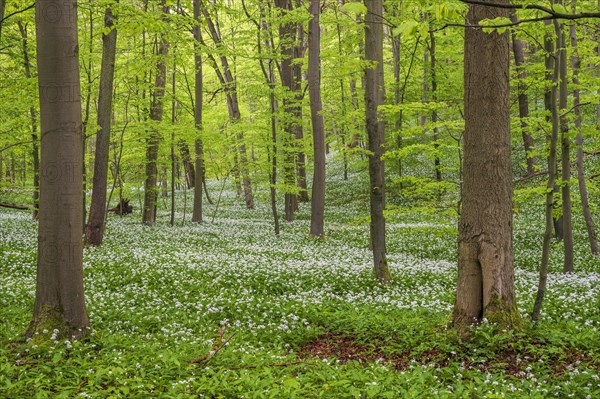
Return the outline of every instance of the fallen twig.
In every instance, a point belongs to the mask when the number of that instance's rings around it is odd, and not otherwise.
[[[293,365],[302,364],[311,365],[315,365],[315,363],[308,362],[304,361],[292,361],[294,362],[282,363],[265,364],[255,365],[251,365],[239,366],[231,368],[228,369],[231,370],[252,369],[254,369],[260,367],[285,367]]]
[[[227,327],[223,326],[218,333],[214,344],[212,349],[206,354],[190,361],[189,364],[208,363],[222,348],[228,344],[235,335],[235,333],[231,334],[227,339],[223,340],[222,338],[224,335],[226,328]]]

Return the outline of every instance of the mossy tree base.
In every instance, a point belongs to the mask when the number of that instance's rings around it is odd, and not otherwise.
[[[25,335],[30,338],[34,344],[39,344],[47,341],[65,339],[79,340],[85,337],[89,330],[89,326],[73,326],[65,320],[61,307],[44,306],[36,314],[26,330]]]

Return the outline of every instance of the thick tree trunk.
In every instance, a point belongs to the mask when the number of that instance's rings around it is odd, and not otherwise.
[[[556,171],[557,171],[557,147],[559,128],[559,118],[557,102],[557,85],[555,84],[550,87],[550,96],[546,98],[551,102],[545,105],[550,106],[551,114],[551,122],[552,128],[549,140],[548,171],[548,181],[546,194],[545,213],[545,218],[546,222],[542,248],[542,254],[540,266],[538,286],[536,297],[531,316],[532,323],[537,323],[539,319],[546,288],[549,258],[551,247],[552,230],[555,223],[553,216]],[[549,57],[555,57],[556,61],[553,65],[552,81],[558,83],[561,58],[558,51],[548,54]],[[558,22],[554,21],[555,30],[559,39],[560,26]],[[557,44],[557,49],[560,48],[560,40]]]
[[[37,26],[37,49],[41,128],[41,161],[40,198],[36,292],[33,319],[26,333],[36,340],[50,339],[56,329],[55,339],[74,336],[79,338],[86,334],[89,323],[85,305],[83,281],[82,218],[82,123],[81,114],[76,1],[71,0],[60,3],[60,13],[56,12],[56,2],[45,0],[38,0],[36,4]]]
[[[203,67],[201,50],[202,36],[201,38],[200,15],[201,9],[200,0],[194,0],[193,4],[194,10],[194,17],[196,24],[193,29],[195,41],[195,75],[194,108],[194,119],[197,132],[197,138],[195,141],[195,165],[194,196],[192,222],[201,223],[203,219],[203,204],[202,195],[204,179],[204,163],[203,142],[201,136],[202,131],[203,87]]]
[[[114,23],[111,8],[106,8],[104,18],[104,26],[108,33],[102,35],[103,46],[98,104],[98,123],[99,129],[96,136],[93,184],[91,203],[88,222],[85,231],[85,242],[90,245],[97,246],[102,244],[104,234],[106,217],[106,200],[109,150],[112,112],[112,102],[115,64],[117,32],[113,27]]]
[[[38,129],[37,125],[38,117],[35,107],[31,106],[29,110],[31,125],[32,150],[33,172],[33,180],[34,190],[32,195],[33,205],[33,210],[32,215],[35,220],[38,216],[39,204],[39,148]],[[31,66],[28,49],[28,36],[26,26],[20,21],[18,21],[18,25],[21,35],[25,76],[28,80],[32,78]]]
[[[529,131],[529,126],[527,119],[529,116],[529,98],[527,94],[527,73],[525,69],[525,43],[517,38],[515,31],[512,34],[512,45],[516,68],[518,75],[518,92],[519,114],[521,131],[526,157],[527,171],[525,176],[530,176],[534,174],[537,161],[534,155],[534,140]],[[510,19],[515,23],[517,22],[517,17],[513,14]]]
[[[320,14],[320,0],[311,0],[310,5],[310,12],[312,17],[309,23],[308,45],[309,49],[308,70],[308,77],[311,118],[313,130],[314,164],[311,207],[311,220],[310,235],[316,237],[322,237],[324,233],[325,178],[325,131],[322,113],[321,91],[320,86],[321,82],[320,65],[320,28],[319,24]]]
[[[156,221],[156,217],[158,193],[157,180],[157,165],[159,145],[161,136],[157,127],[152,127],[147,140],[146,155],[146,177],[144,187],[143,224],[153,225]],[[163,120],[163,104],[166,82],[166,67],[164,59],[168,53],[169,45],[165,34],[161,34],[160,44],[158,51],[159,61],[157,65],[157,73],[155,79],[155,84],[150,112],[150,119],[157,123]],[[162,7],[162,11],[165,17],[170,12],[165,0],[161,0]]]
[[[382,157],[384,150],[385,141],[383,121],[379,119],[378,107],[384,103],[383,54],[383,23],[382,19],[383,9],[381,0],[365,0],[368,12],[365,17],[366,28],[365,33],[365,59],[370,67],[365,68],[365,90],[366,131],[368,138],[370,153],[369,157],[370,195],[370,241],[373,254],[375,273],[379,281],[385,284],[391,283],[391,279],[386,257],[385,228],[385,219],[383,214],[385,207],[385,187],[384,164]]]
[[[507,328],[518,322],[519,315],[516,309],[512,244],[512,188],[509,89],[509,46],[508,33],[486,33],[480,28],[465,28],[464,60],[465,94],[464,171],[458,245],[458,276],[456,301],[453,314],[453,321],[459,332],[464,332],[465,328],[486,318]],[[506,11],[479,5],[470,5],[466,21],[471,25],[478,24],[482,19],[508,16]],[[502,0],[501,4],[508,4],[508,0]]]
[[[583,136],[581,131],[582,117],[581,119],[579,80],[580,62],[578,50],[578,43],[576,29],[576,25],[570,25],[570,35],[573,51],[571,59],[573,74],[573,83],[576,87],[573,94],[574,100],[574,111],[576,116],[575,123],[575,127],[577,131],[576,144],[576,159],[578,183],[580,194],[583,214],[586,225],[591,252],[592,254],[596,255],[600,254],[600,248],[596,236],[595,228],[590,209],[588,194],[585,178],[583,144]],[[573,10],[575,13],[575,0],[572,3]]]

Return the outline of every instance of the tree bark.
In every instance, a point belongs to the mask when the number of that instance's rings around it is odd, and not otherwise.
[[[550,88],[550,96],[546,98],[551,102],[546,106],[549,106],[551,111],[551,122],[552,128],[549,140],[548,171],[548,181],[546,193],[545,214],[545,218],[546,222],[542,248],[542,254],[540,266],[538,286],[536,297],[531,315],[531,319],[534,324],[538,322],[546,289],[549,257],[551,248],[552,229],[555,224],[553,216],[556,171],[557,169],[557,146],[559,130],[559,119],[557,101],[557,84],[553,84]],[[552,81],[558,83],[561,58],[558,50],[546,56],[555,57],[556,61],[553,65],[553,70]],[[559,24],[555,19],[554,24],[558,39],[560,39],[560,29]],[[557,49],[560,48],[560,43],[557,43]]]
[[[437,76],[436,71],[436,43],[435,34],[432,30],[430,33],[430,41],[429,45],[430,63],[431,85],[431,99],[434,103],[434,107],[437,106]],[[436,109],[434,108],[431,115],[431,119],[433,126],[433,144],[435,152],[434,155],[434,165],[436,181],[442,181],[442,175],[440,158],[438,153],[439,147],[439,127],[437,126],[438,120],[438,114]]]
[[[577,131],[576,144],[576,159],[578,183],[580,194],[583,214],[586,225],[591,252],[594,256],[600,254],[600,248],[596,236],[595,228],[590,209],[587,187],[585,179],[583,144],[583,137],[581,129],[582,122],[580,106],[579,74],[580,68],[580,60],[578,50],[578,43],[576,29],[574,24],[570,26],[570,35],[573,51],[571,59],[573,74],[573,83],[575,87],[573,95],[574,99],[575,127]],[[573,0],[572,5],[574,13],[576,2]]]
[[[303,121],[303,104],[304,92],[302,88],[302,62],[295,62],[292,67],[293,77],[293,83],[292,90],[295,94],[295,101],[293,114],[295,121],[295,135],[297,150],[297,181],[300,191],[297,198],[299,202],[309,202],[307,183],[306,164],[306,156],[303,147],[304,138]],[[293,55],[294,60],[301,60],[304,55],[304,27],[302,23],[297,23],[297,36],[296,45],[294,46]],[[296,0],[296,7],[302,6],[302,0]],[[298,206],[296,202],[294,210],[298,210]]]
[[[515,63],[518,75],[518,93],[519,113],[521,132],[526,158],[527,169],[526,176],[530,176],[534,174],[537,161],[534,155],[535,147],[533,138],[529,132],[529,126],[527,119],[529,116],[529,98],[527,94],[527,86],[526,81],[527,77],[527,73],[525,69],[525,43],[517,38],[515,31],[512,34],[512,44]],[[513,12],[511,16],[511,22],[516,23],[517,19]]]
[[[319,23],[320,15],[320,0],[311,0],[310,5],[310,12],[312,16],[309,22],[308,45],[309,51],[308,58],[308,78],[311,118],[313,130],[314,165],[311,207],[311,220],[310,235],[316,237],[324,237],[325,178],[325,131],[322,113],[320,61],[320,27]]]
[[[562,208],[562,217],[564,256],[563,270],[565,273],[573,271],[573,261],[574,257],[573,248],[573,238],[570,183],[571,172],[570,159],[570,142],[568,121],[565,114],[568,104],[567,58],[566,39],[563,25],[559,22],[559,31],[557,31],[557,42],[560,43],[559,50],[559,56],[560,60],[559,79],[560,83],[559,90],[560,127],[561,141],[561,154],[562,176],[561,186]],[[562,0],[557,3],[562,4]]]
[[[155,225],[156,219],[158,192],[157,181],[157,163],[159,146],[161,135],[157,127],[152,127],[147,140],[146,155],[146,177],[144,185],[145,189],[143,211],[143,224]],[[157,66],[157,73],[155,79],[154,91],[152,95],[152,103],[150,111],[150,119],[158,124],[163,118],[163,104],[166,82],[166,69],[165,58],[168,53],[169,44],[164,33],[161,35],[158,53],[159,60]],[[169,8],[166,4],[166,0],[161,0],[163,18],[165,18],[169,12]]]
[[[86,334],[89,323],[85,305],[83,281],[82,216],[82,129],[77,24],[77,4],[75,0],[63,1],[59,7],[55,1],[39,0],[36,2],[37,50],[40,106],[41,150],[40,198],[36,292],[33,318],[26,333],[36,340],[50,339],[50,335],[57,329],[56,338],[79,338]]]
[[[114,26],[114,19],[111,8],[106,8],[104,18],[104,28],[109,32],[102,35],[103,45],[99,94],[98,99],[98,113],[97,120],[99,128],[96,137],[93,183],[91,203],[88,222],[85,231],[85,243],[96,247],[102,244],[104,234],[106,217],[106,200],[110,136],[111,130],[112,106],[117,32]]]
[[[453,313],[453,322],[459,333],[465,333],[466,327],[487,318],[505,328],[517,324],[519,316],[515,299],[512,242],[512,187],[509,92],[509,46],[508,33],[485,33],[481,28],[466,28],[464,49],[465,109],[465,119],[462,203],[459,225],[458,252],[458,275],[456,301]],[[478,24],[482,19],[508,16],[507,11],[480,5],[470,5],[466,20],[469,25]],[[502,0],[501,4],[508,4],[508,0]]]
[[[384,164],[382,157],[384,150],[385,141],[383,121],[379,119],[378,107],[384,103],[383,54],[383,23],[382,19],[383,9],[381,0],[364,0],[368,11],[365,17],[366,28],[365,33],[365,61],[369,64],[365,71],[365,98],[366,130],[370,150],[369,161],[370,193],[370,239],[374,262],[375,274],[379,281],[384,284],[389,284],[391,280],[386,257],[385,228],[385,219],[383,214],[385,207],[385,187]]]
[[[195,24],[193,31],[195,41],[194,45],[195,53],[195,86],[194,117],[195,125],[197,132],[197,138],[195,141],[195,166],[194,197],[192,221],[196,223],[201,223],[203,219],[203,203],[202,196],[204,176],[204,162],[203,143],[201,135],[202,131],[203,87],[203,66],[201,48],[202,39],[201,35],[200,18],[201,9],[200,0],[194,0],[193,4]]]
[[[33,179],[34,190],[32,195],[33,207],[32,217],[37,220],[39,207],[39,170],[40,166],[39,155],[39,148],[38,129],[37,125],[38,117],[35,107],[31,106],[29,110],[31,124],[32,152],[31,151],[34,172]],[[25,76],[28,80],[32,78],[31,65],[28,49],[28,37],[26,25],[24,25],[19,19],[18,26],[21,34],[23,57],[23,63],[25,72]]]

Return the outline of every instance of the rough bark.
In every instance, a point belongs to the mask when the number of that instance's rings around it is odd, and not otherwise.
[[[585,178],[583,144],[583,137],[581,127],[582,122],[580,106],[579,74],[580,68],[580,60],[578,50],[578,45],[577,34],[575,25],[570,25],[570,37],[573,50],[571,61],[573,73],[573,83],[575,87],[573,95],[574,99],[573,108],[576,117],[574,123],[577,131],[576,144],[576,154],[577,176],[583,214],[586,225],[591,252],[592,254],[596,255],[600,254],[600,248],[596,236],[595,228],[590,209],[587,187]],[[575,11],[575,0],[572,3],[573,11]]]
[[[77,6],[75,0],[63,1],[57,11],[57,3],[46,0],[37,0],[36,11],[38,75],[40,104],[41,157],[40,198],[36,292],[33,318],[26,333],[36,340],[49,339],[54,330],[59,330],[55,338],[72,337],[80,338],[86,333],[89,323],[85,305],[83,281],[82,204],[82,122],[81,113],[77,25]]]
[[[370,193],[370,241],[373,254],[375,273],[379,281],[385,284],[390,283],[391,279],[386,257],[385,228],[385,220],[383,212],[385,208],[385,184],[383,155],[385,142],[384,125],[378,114],[378,106],[384,104],[383,53],[383,23],[382,19],[383,9],[381,0],[364,0],[368,11],[365,17],[366,28],[365,33],[365,61],[369,64],[365,71],[365,100],[366,130],[370,150],[369,161]]]
[[[189,147],[185,140],[179,138],[178,143],[178,147],[182,162],[183,162],[184,175],[186,183],[186,188],[193,188],[195,184],[195,168],[191,158],[190,151]]]
[[[96,139],[92,196],[88,222],[85,229],[85,242],[90,245],[97,246],[102,244],[105,228],[106,200],[110,135],[111,129],[112,107],[117,31],[113,28],[114,18],[111,9],[106,8],[104,18],[104,26],[109,32],[102,35],[103,44],[98,102],[98,111],[97,120],[99,129],[96,135]]]
[[[504,327],[510,327],[517,323],[518,313],[516,309],[512,244],[512,191],[509,90],[509,42],[508,33],[486,33],[477,28],[466,28],[464,49],[465,109],[465,119],[462,203],[459,225],[458,252],[458,275],[456,301],[453,314],[454,326],[463,333],[467,326],[481,321],[486,318]],[[478,5],[470,5],[466,20],[469,25],[474,25],[483,19],[508,16],[505,11]]]
[[[195,41],[195,75],[194,108],[194,115],[195,127],[197,131],[197,138],[195,141],[195,165],[194,196],[192,221],[196,223],[201,223],[203,219],[203,202],[202,197],[204,174],[204,164],[203,143],[201,135],[202,131],[203,87],[203,76],[202,78],[203,67],[201,50],[202,36],[201,38],[200,15],[201,9],[200,0],[194,0],[193,5],[196,24],[193,29]]]
[[[320,28],[319,24],[320,14],[320,0],[311,0],[310,5],[310,12],[312,17],[309,22],[308,45],[309,50],[308,59],[308,80],[311,117],[313,132],[314,163],[312,193],[311,208],[311,218],[310,235],[316,237],[322,237],[324,233],[325,180],[325,131],[322,113],[320,61]]]
[[[157,128],[153,127],[149,134],[146,144],[146,176],[144,184],[143,224],[153,225],[156,221],[157,203],[158,198],[157,175],[157,165],[159,145],[161,136]],[[165,58],[168,53],[169,45],[165,34],[161,34],[160,43],[158,53],[159,58],[152,97],[152,102],[150,110],[150,119],[157,123],[162,121],[163,115],[163,104],[166,82],[166,69]],[[170,12],[165,0],[161,0],[162,10],[165,17]]]

